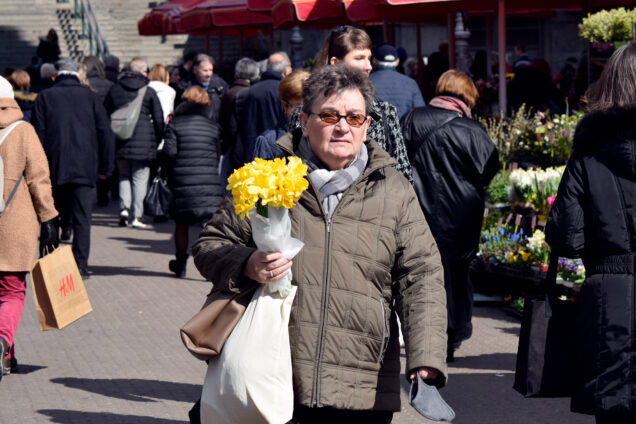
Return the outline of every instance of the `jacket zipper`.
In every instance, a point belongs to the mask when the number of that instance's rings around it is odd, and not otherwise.
[[[383,327],[382,342],[381,350],[378,359],[378,363],[382,363],[385,354],[388,347],[389,338],[388,336],[390,332],[389,324],[387,323],[386,308],[385,310],[384,298],[380,298],[380,303],[382,310]]]
[[[329,253],[331,249],[331,224],[332,218],[346,199],[346,195],[353,185],[346,190],[330,217],[328,217],[319,199],[317,190],[309,178],[308,179],[310,185],[315,193],[326,223],[325,262],[324,260],[325,277],[323,281],[323,288],[321,302],[321,315],[319,329],[319,336],[314,374],[314,387],[313,398],[311,404],[315,407],[319,407],[318,403],[320,387],[319,379],[323,342],[324,330],[326,326],[326,316],[328,293],[328,287],[330,275],[330,268]],[[358,180],[357,183],[367,179],[377,169],[373,169],[368,172],[364,179]]]
[[[316,360],[314,371],[314,386],[311,403],[313,407],[318,407],[318,402],[320,386],[319,381],[319,376],[321,360],[321,353],[323,345],[323,335],[326,324],[326,316],[328,293],[328,285],[330,274],[330,269],[329,254],[331,242],[331,220],[345,199],[345,195],[351,189],[352,185],[344,192],[340,201],[332,213],[331,217],[328,217],[319,199],[318,192],[309,177],[307,177],[309,184],[312,188],[324,217],[326,226],[325,257],[324,263],[325,275],[323,282],[323,286],[321,302],[321,315],[319,329],[319,337],[317,349]],[[377,167],[366,171],[364,177],[356,182],[358,184],[362,181],[366,181],[369,175],[383,167]],[[284,148],[281,150],[293,155],[293,151]]]
[[[319,330],[319,336],[314,373],[314,398],[312,403],[314,407],[318,406],[319,393],[320,387],[320,380],[319,376],[322,350],[324,339],[324,331],[326,324],[326,314],[328,294],[328,286],[330,274],[330,267],[329,254],[331,238],[331,218],[327,216],[326,222],[325,258],[324,263],[325,275],[323,283],[323,287],[321,301],[321,316]]]

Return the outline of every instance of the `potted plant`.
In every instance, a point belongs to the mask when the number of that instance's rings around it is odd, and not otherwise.
[[[594,48],[598,50],[603,50],[612,49],[632,40],[632,24],[636,18],[636,9],[628,10],[624,8],[617,8],[609,10],[602,10],[586,17],[579,26],[579,35],[584,39],[592,43]]]

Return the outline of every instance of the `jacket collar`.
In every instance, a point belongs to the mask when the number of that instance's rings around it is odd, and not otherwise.
[[[250,81],[245,79],[237,79],[233,81],[232,86],[235,87],[233,86],[249,87],[250,85]]]
[[[283,76],[279,73],[272,70],[266,70],[261,76],[260,81],[272,79],[275,80],[281,80]]]
[[[81,83],[78,78],[77,76],[69,74],[65,74],[61,75],[58,75],[55,79],[54,86],[77,86],[81,85]]]
[[[140,73],[128,71],[124,71],[118,75],[118,82],[121,86],[130,91],[135,91],[145,86],[149,83],[149,79]]]

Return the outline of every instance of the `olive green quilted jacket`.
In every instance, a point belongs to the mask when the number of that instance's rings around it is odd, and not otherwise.
[[[396,311],[400,314],[407,352],[406,371],[423,366],[433,367],[441,371],[436,383],[440,387],[446,383],[446,300],[439,254],[412,187],[404,177],[392,167],[394,160],[373,141],[368,141],[369,162],[363,175],[346,190],[331,219],[327,222],[315,190],[310,186],[290,212],[293,236],[306,244],[293,262],[292,273],[298,288],[292,309],[289,327],[293,368],[295,401],[308,406],[395,411],[400,410],[400,355]],[[214,283],[214,289],[239,292],[254,283],[243,275],[244,265],[254,250],[249,219],[242,220],[234,214],[231,202],[226,199],[192,248],[195,263],[202,275]],[[291,154],[295,141],[289,133],[277,142],[284,152]]]

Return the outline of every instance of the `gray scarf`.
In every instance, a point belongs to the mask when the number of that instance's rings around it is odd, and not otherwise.
[[[330,218],[339,202],[342,197],[343,192],[359,178],[366,167],[368,160],[368,153],[365,144],[363,143],[358,153],[350,165],[346,168],[341,170],[329,171],[321,161],[316,157],[311,148],[307,139],[303,136],[300,142],[296,153],[308,166],[310,180],[318,191],[318,195],[324,210],[328,218]]]

